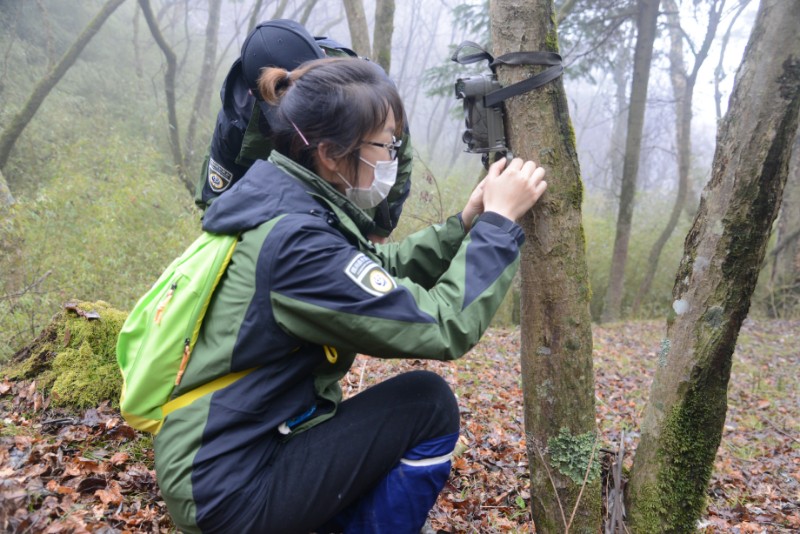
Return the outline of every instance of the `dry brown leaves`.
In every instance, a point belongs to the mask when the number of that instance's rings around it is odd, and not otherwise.
[[[0,382],[0,528],[10,532],[173,532],[152,471],[152,452],[145,442],[106,405],[76,417],[54,411],[29,383]],[[709,490],[709,506],[699,526],[706,533],[791,532],[800,530],[800,365],[800,322],[756,322],[747,320],[740,336],[729,388],[729,411]],[[431,513],[432,527],[454,533],[533,532],[520,379],[518,331],[490,330],[477,348],[459,362],[383,361],[360,356],[342,384],[348,396],[401,371],[426,368],[444,376],[458,395],[462,418],[461,454],[454,460],[452,477]],[[616,449],[624,433],[626,451],[634,451],[638,438],[638,423],[646,400],[664,329],[662,322],[636,322],[594,329],[597,420],[605,448]]]

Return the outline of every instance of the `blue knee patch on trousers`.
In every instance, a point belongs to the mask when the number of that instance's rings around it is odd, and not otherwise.
[[[343,526],[345,534],[418,534],[423,525],[441,490],[449,477],[451,465],[451,458],[458,436],[458,432],[450,435],[432,439],[418,445],[406,452],[401,460],[373,490],[340,514],[336,519]]]

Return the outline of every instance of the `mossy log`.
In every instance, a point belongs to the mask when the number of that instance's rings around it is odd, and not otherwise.
[[[65,305],[33,341],[13,355],[10,361],[0,369],[0,375],[13,380],[35,380],[37,389],[44,395],[49,397],[52,405],[79,409],[93,407],[108,399],[114,407],[118,404],[122,381],[122,377],[116,362],[116,340],[128,313],[114,309],[104,301],[92,302],[71,302]]]

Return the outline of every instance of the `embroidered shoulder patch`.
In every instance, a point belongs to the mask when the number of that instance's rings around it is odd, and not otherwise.
[[[231,183],[233,177],[233,173],[226,169],[212,158],[209,159],[208,174],[208,183],[214,193],[220,193],[226,190]]]
[[[375,296],[381,296],[389,292],[397,287],[396,282],[385,270],[372,260],[362,253],[358,253],[348,264],[345,269],[345,274],[360,287],[368,293]]]

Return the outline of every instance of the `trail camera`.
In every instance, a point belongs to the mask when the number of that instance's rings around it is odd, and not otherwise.
[[[467,146],[466,152],[483,154],[483,163],[488,169],[489,153],[496,153],[496,157],[512,157],[505,136],[503,102],[509,98],[520,95],[537,88],[559,77],[563,71],[561,56],[554,52],[511,52],[495,58],[481,46],[471,41],[464,41],[454,51],[451,60],[463,65],[484,61],[488,62],[492,74],[483,74],[457,79],[455,86],[456,98],[463,99],[466,128],[461,138]],[[498,81],[495,72],[497,65],[539,65],[549,67],[530,78],[503,88]],[[461,51],[467,48],[477,49],[478,53],[461,55]]]
[[[466,151],[472,153],[505,152],[509,150],[506,144],[502,105],[486,107],[484,96],[502,88],[494,74],[481,74],[456,80],[455,89],[456,97],[464,101],[465,124],[466,128],[461,138],[467,146]]]

